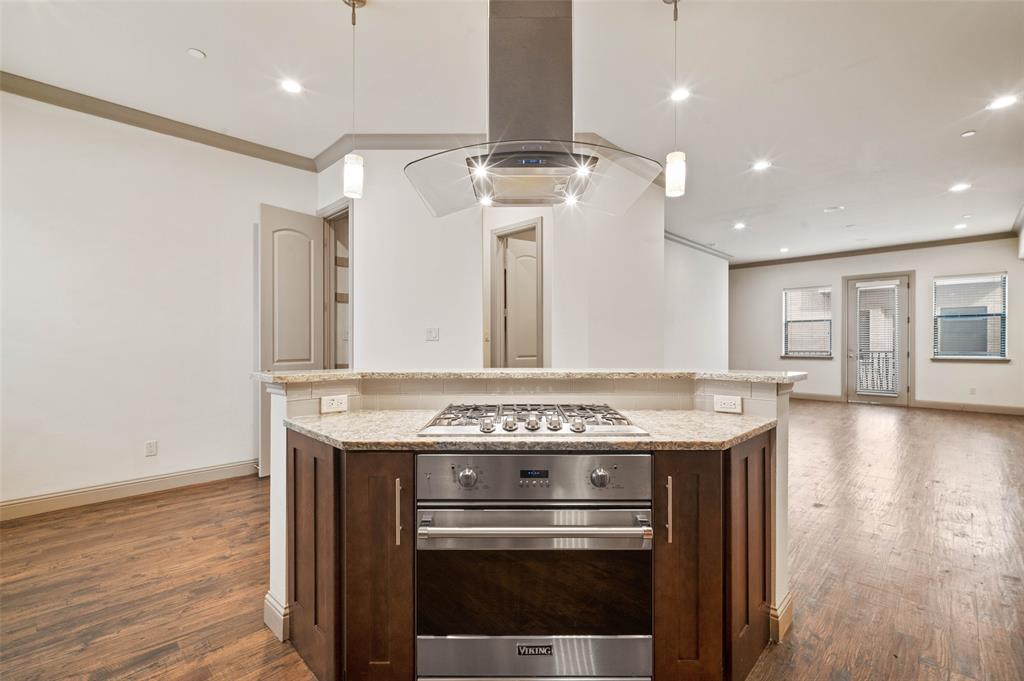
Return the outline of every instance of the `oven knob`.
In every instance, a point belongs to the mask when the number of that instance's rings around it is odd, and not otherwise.
[[[515,415],[504,415],[502,426],[504,430],[510,432],[514,431],[518,429],[518,423]]]
[[[495,428],[494,422],[492,418],[482,418],[480,422],[479,428],[482,432],[487,433],[494,432]]]
[[[610,474],[605,468],[599,467],[591,471],[590,478],[591,482],[595,487],[602,488],[606,487],[610,481]]]
[[[525,427],[527,430],[534,431],[538,430],[540,428],[540,424],[539,415],[535,412],[531,412],[528,416],[525,423]]]
[[[459,472],[457,477],[458,483],[463,489],[471,489],[476,485],[478,478],[477,472],[471,468],[467,467]]]
[[[562,427],[562,421],[560,416],[555,414],[547,416],[547,427],[549,430],[556,431],[560,430]]]
[[[573,417],[570,424],[570,428],[573,432],[578,433],[583,433],[586,429],[586,423],[582,417]]]

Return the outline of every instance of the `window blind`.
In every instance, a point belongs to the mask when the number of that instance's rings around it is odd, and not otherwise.
[[[933,292],[933,356],[938,357],[1006,357],[1007,297],[1007,273],[946,277],[935,277]]]
[[[796,289],[787,289],[783,291],[783,355],[798,357],[831,357],[832,337],[832,318],[831,287],[808,287]]]

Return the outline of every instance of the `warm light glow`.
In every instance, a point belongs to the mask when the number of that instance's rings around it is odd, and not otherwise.
[[[734,229],[737,230],[742,230],[746,228],[746,225],[742,222],[738,222],[734,224]]]
[[[578,197],[573,194],[568,194],[565,199],[565,205],[571,206],[575,206],[578,202]]]
[[[690,97],[691,93],[688,89],[684,87],[680,87],[672,91],[671,96],[671,100],[677,102],[684,101]]]
[[[954,225],[954,229],[957,230],[962,230],[967,228],[967,224],[963,223],[959,223],[959,224]]]
[[[486,177],[488,173],[486,167],[482,166],[475,166],[472,172],[475,178],[482,179]]]
[[[364,181],[364,176],[363,157],[357,154],[351,153],[344,156],[343,191],[345,197],[359,199],[363,197]]]
[[[960,182],[962,183],[957,183],[951,186],[948,191],[956,193],[965,191],[971,188],[973,186],[969,183]]]
[[[671,198],[683,196],[685,193],[686,177],[687,173],[686,156],[684,152],[675,151],[670,153],[666,156],[665,175],[665,192],[666,196]]]
[[[295,94],[300,93],[303,89],[301,84],[294,80],[290,79],[284,79],[279,83],[282,89],[289,93]]]
[[[493,198],[488,195],[483,195],[479,200],[480,205],[486,207],[492,206],[493,202]]]
[[[783,247],[779,249],[780,251],[780,253],[785,253],[789,252],[789,248],[787,247]]]
[[[754,162],[751,167],[753,171],[762,171],[766,170],[772,166],[772,162],[766,159],[762,159]]]
[[[577,169],[575,174],[579,177],[585,177],[589,175],[591,171],[588,165],[580,165]]]
[[[996,110],[1006,108],[1015,104],[1019,101],[1017,95],[1004,95],[995,99],[986,106],[986,109],[991,110]]]

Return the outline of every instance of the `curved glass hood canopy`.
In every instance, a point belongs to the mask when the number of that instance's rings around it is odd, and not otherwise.
[[[546,206],[562,204],[578,205],[614,215],[623,214],[662,172],[662,165],[655,161],[611,146],[560,140],[516,140],[483,143],[442,151],[409,163],[404,171],[433,215],[439,217],[475,206]]]
[[[573,129],[572,0],[489,0],[488,91],[488,142],[443,151],[409,163],[404,171],[433,215],[440,217],[474,206],[526,206],[577,205],[616,215],[624,213],[662,172],[661,163],[601,142],[578,141]]]

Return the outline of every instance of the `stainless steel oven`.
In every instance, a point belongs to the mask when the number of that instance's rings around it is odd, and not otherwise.
[[[417,539],[416,572],[417,670],[418,678],[503,679],[643,679],[652,676],[652,588],[651,455],[592,452],[423,454],[417,457]]]

